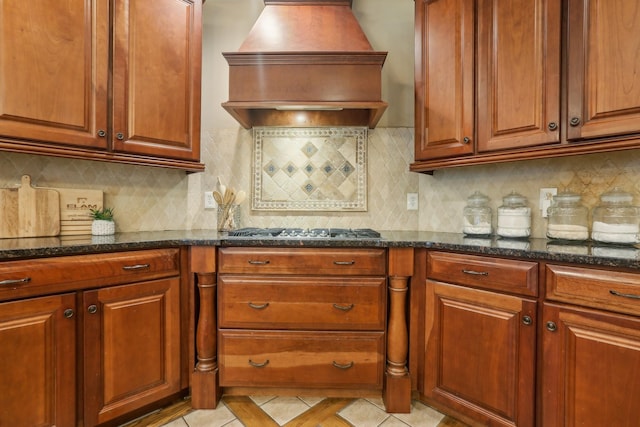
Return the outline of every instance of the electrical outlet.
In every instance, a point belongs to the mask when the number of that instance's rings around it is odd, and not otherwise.
[[[418,198],[418,194],[416,193],[407,193],[407,210],[418,210],[418,204],[419,206]]]
[[[207,191],[205,192],[204,193],[204,208],[207,209],[214,209],[216,206],[212,191]]]
[[[545,218],[547,217],[547,209],[551,204],[553,200],[553,196],[557,194],[557,188],[540,188],[540,199],[539,204],[541,212],[541,216]]]

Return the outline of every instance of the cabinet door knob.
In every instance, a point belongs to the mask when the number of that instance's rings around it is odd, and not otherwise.
[[[550,332],[554,332],[557,330],[557,326],[555,322],[551,321],[547,321],[546,323],[546,327]]]
[[[469,137],[465,136],[462,140],[462,143],[465,144],[469,144],[471,140]]]
[[[65,309],[63,315],[64,313],[64,317],[70,319],[68,318],[72,318],[74,315],[74,310],[72,309]]]
[[[124,138],[124,134],[122,133],[118,133],[117,132],[116,137],[119,140],[123,140]]]
[[[533,321],[534,320],[530,317],[532,316],[524,315],[522,319],[522,323],[527,326],[528,326],[532,325]]]
[[[581,121],[580,118],[576,117],[572,117],[569,122],[572,127],[575,127],[579,125]]]
[[[91,314],[95,314],[98,310],[96,305],[94,304],[88,306],[87,311]]]
[[[97,135],[100,137],[105,137],[106,135],[106,131],[105,131],[101,129],[102,130],[98,130]]]
[[[558,129],[558,124],[555,122],[551,122],[548,124],[548,128],[550,131],[554,131]]]

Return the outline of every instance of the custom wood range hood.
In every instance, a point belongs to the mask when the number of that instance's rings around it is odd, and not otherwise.
[[[329,126],[367,126],[374,129],[388,104],[381,100],[381,72],[387,53],[374,51],[351,10],[352,0],[316,0],[312,1],[264,0],[265,7],[248,36],[236,53],[222,53],[229,64],[229,101],[221,105],[246,129],[256,126],[289,126],[296,127]]]

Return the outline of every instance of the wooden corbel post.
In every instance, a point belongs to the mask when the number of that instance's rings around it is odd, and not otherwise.
[[[409,285],[413,270],[414,257],[413,248],[388,248],[388,265],[389,311],[387,335],[387,362],[383,385],[383,400],[385,404],[386,411],[390,413],[409,413],[411,409],[411,380],[407,366],[408,348],[408,331],[406,311]]]
[[[192,281],[192,289],[197,288],[199,299],[197,322],[195,333],[196,363],[191,375],[191,404],[194,409],[215,409],[220,398],[219,379],[218,380],[216,305],[216,247],[195,246],[190,248],[190,265]]]

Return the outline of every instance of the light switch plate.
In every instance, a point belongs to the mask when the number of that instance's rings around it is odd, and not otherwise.
[[[204,205],[205,209],[214,209],[216,206],[212,191],[207,191],[205,192],[204,193]]]
[[[407,193],[407,210],[418,210],[418,204],[419,206],[418,197],[418,193]]]
[[[547,218],[547,209],[551,204],[553,200],[553,196],[557,194],[557,188],[540,188],[540,199],[539,204],[542,217]]]

